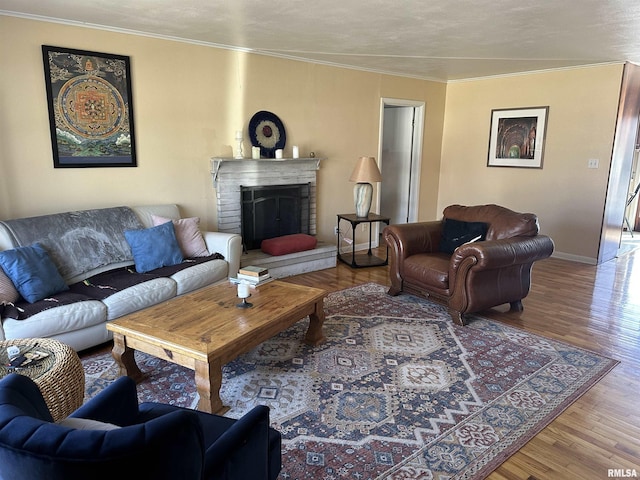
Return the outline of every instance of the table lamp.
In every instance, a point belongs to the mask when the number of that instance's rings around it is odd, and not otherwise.
[[[357,182],[354,188],[354,200],[357,217],[367,217],[369,213],[372,201],[373,187],[371,182],[379,182],[383,180],[374,157],[360,157],[349,179],[350,181]]]

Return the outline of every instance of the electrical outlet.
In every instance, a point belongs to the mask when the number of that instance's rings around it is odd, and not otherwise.
[[[589,159],[588,162],[588,168],[592,169],[596,169],[599,168],[599,159]]]

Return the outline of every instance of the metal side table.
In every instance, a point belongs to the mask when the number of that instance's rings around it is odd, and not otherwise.
[[[352,239],[355,239],[356,228],[358,224],[369,223],[369,247],[366,254],[356,254],[354,240],[351,245],[351,254],[342,255],[340,251],[340,238],[338,235],[337,256],[338,259],[354,268],[362,268],[378,266],[383,266],[388,264],[388,246],[386,250],[386,258],[382,259],[372,254],[372,224],[378,222],[388,225],[391,219],[377,214],[371,213],[366,217],[359,217],[355,214],[337,214],[338,231],[340,228],[340,223],[343,219],[351,224],[352,232]]]

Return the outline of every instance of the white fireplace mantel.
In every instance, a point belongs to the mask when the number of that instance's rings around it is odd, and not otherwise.
[[[277,165],[280,164],[286,168],[294,168],[295,164],[299,164],[313,166],[315,170],[319,170],[322,158],[294,158],[272,159],[239,159],[227,157],[213,157],[211,160],[211,171],[214,185],[214,189],[218,187],[217,185],[219,173],[224,164],[228,164],[229,168],[240,169],[243,171],[261,171],[265,169],[275,168],[281,170]]]

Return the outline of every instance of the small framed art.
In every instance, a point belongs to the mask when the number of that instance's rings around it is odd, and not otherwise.
[[[549,107],[540,107],[509,109],[492,109],[488,158],[488,166],[503,167],[542,168],[547,119]]]
[[[136,167],[136,162],[130,66],[129,57],[117,55],[43,45],[42,48],[54,163],[54,168],[77,167]]]

